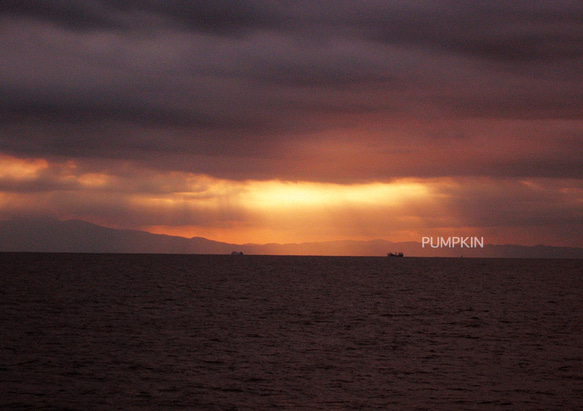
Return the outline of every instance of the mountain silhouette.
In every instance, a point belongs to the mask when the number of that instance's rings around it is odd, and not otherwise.
[[[313,242],[286,244],[234,244],[214,241],[200,237],[188,238],[151,233],[135,230],[109,228],[79,220],[60,221],[55,219],[43,218],[39,219],[17,219],[0,222],[0,252],[62,252],[85,253],[150,253],[173,254],[230,254],[234,251],[240,251],[246,254],[279,255],[326,255],[385,256],[389,252],[403,252],[406,256],[447,257],[485,257],[528,258],[583,258],[583,248],[543,246],[495,245],[486,244],[483,248],[468,249],[450,248],[435,249],[422,247],[419,242],[409,242],[395,243],[384,240],[356,241],[347,240],[343,241]]]

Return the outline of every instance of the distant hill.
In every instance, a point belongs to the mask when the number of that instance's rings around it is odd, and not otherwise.
[[[230,253],[237,246],[196,237],[189,239],[180,237],[156,234],[135,230],[124,230],[108,228],[78,220],[70,220],[62,222],[54,219],[37,219],[33,220],[15,220],[0,222],[0,251],[73,252],[104,253],[173,253],[186,254],[193,253],[216,254]]]
[[[482,248],[471,249],[447,248],[438,249],[422,248],[420,243],[414,242],[395,243],[383,240],[318,242],[289,244],[232,244],[214,241],[199,237],[187,238],[157,234],[134,230],[113,229],[78,220],[61,221],[54,219],[26,219],[18,220],[0,221],[0,251],[23,252],[77,252],[98,253],[229,254],[233,251],[241,251],[247,254],[276,255],[333,255],[384,256],[389,252],[403,252],[406,256],[473,257],[544,258],[583,258],[583,248],[556,247],[540,245],[531,247],[514,245],[486,245]]]

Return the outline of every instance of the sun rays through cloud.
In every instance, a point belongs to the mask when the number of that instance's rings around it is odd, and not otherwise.
[[[3,155],[0,167],[0,207],[3,219],[21,215],[36,216],[47,215],[61,219],[80,219],[115,228],[136,228],[155,233],[192,237],[205,237],[232,243],[268,243],[384,239],[394,241],[418,241],[424,235],[486,235],[495,241],[502,241],[506,238],[526,242],[537,232],[544,232],[558,242],[567,238],[577,239],[571,216],[580,216],[582,188],[577,180],[565,181],[561,184],[545,179],[500,180],[493,182],[491,178],[454,178],[404,179],[356,184],[321,183],[305,181],[255,180],[235,181],[176,171],[162,173],[123,162],[109,165],[101,169],[71,161],[58,163],[42,159],[21,159]]]

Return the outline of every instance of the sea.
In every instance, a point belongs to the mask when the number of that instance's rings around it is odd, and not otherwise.
[[[400,409],[407,410],[583,410],[583,260],[278,256],[0,253],[0,410],[280,410]]]

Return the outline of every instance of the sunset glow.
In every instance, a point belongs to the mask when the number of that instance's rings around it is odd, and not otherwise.
[[[548,179],[499,180],[494,186],[491,178],[463,178],[399,179],[386,182],[347,184],[268,180],[264,181],[234,181],[176,171],[152,174],[151,170],[121,164],[124,172],[86,170],[73,162],[53,163],[43,159],[24,160],[4,155],[0,173],[0,184],[4,187],[0,204],[5,215],[49,216],[61,219],[80,219],[115,228],[136,228],[154,233],[189,237],[204,237],[231,243],[271,243],[383,239],[394,241],[418,241],[423,236],[481,235],[494,241],[511,241],[529,243],[533,230],[563,218],[561,213],[576,215],[581,206],[582,191],[577,180],[565,180],[560,184]],[[549,237],[557,242],[570,231],[552,232],[546,227]],[[17,188],[24,184],[35,189],[24,191]],[[532,215],[533,206],[540,210],[537,216]]]
[[[475,2],[444,5],[438,2],[368,2],[349,7],[338,3],[284,5],[251,1],[228,7],[209,3],[208,7],[131,2],[126,5],[76,2],[67,11],[50,2],[38,10],[14,2],[0,9],[2,59],[0,83],[0,221],[33,218],[78,219],[113,228],[131,229],[234,243],[280,243],[347,240],[417,241],[428,236],[483,236],[488,244],[583,246],[583,162],[583,84],[579,79],[583,60],[583,43],[580,33],[581,3],[561,1],[524,7],[523,3]]]

